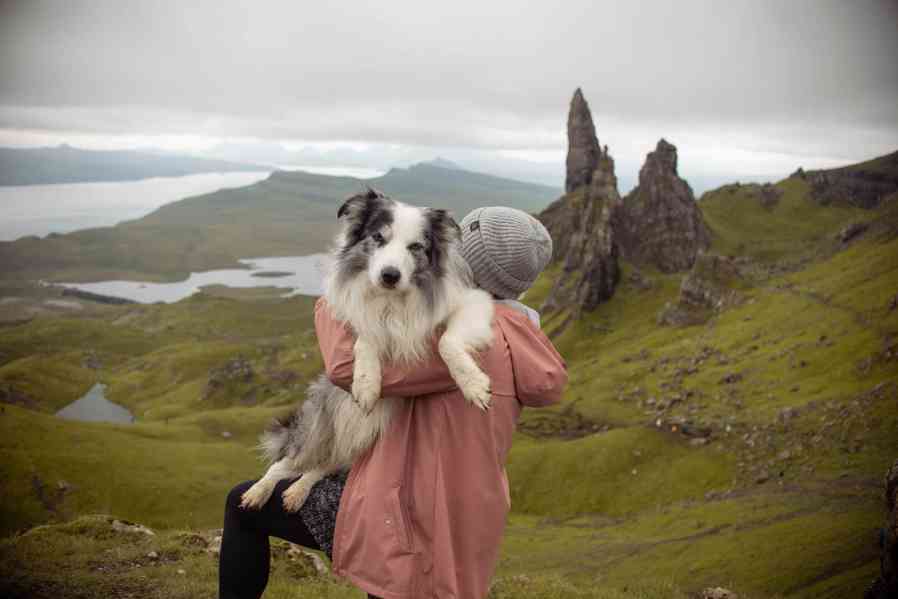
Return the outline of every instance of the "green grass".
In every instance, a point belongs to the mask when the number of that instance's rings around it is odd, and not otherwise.
[[[733,479],[731,459],[714,453],[690,450],[682,440],[646,427],[628,427],[571,441],[551,441],[537,442],[522,439],[515,444],[509,462],[508,470],[515,512],[564,518],[585,513],[598,513],[612,517],[620,517],[688,499],[701,499],[707,490],[729,486]]]
[[[682,588],[727,587],[752,596],[844,597],[852,587],[834,585],[830,592],[819,594],[818,581],[838,575],[844,583],[862,571],[871,577],[878,560],[872,540],[881,515],[870,497],[862,501],[833,494],[824,487],[811,494],[787,490],[758,489],[720,501],[673,503],[623,520],[591,515],[563,520],[516,516],[511,519],[503,548],[502,569],[511,571],[552,572],[578,584],[592,581],[604,587],[618,588],[646,578],[647,572],[654,581],[666,580]]]
[[[743,301],[697,326],[659,327],[656,314],[677,298],[681,276],[643,270],[648,288],[629,283],[627,264],[614,298],[570,325],[553,339],[569,365],[570,382],[562,405],[546,410],[525,410],[508,466],[513,508],[492,597],[560,597],[681,599],[706,586],[725,586],[748,598],[859,596],[876,569],[875,529],[881,525],[880,477],[898,454],[898,360],[889,345],[898,335],[898,311],[888,308],[898,288],[898,239],[874,233],[835,252],[829,237],[854,211],[805,206],[799,181],[789,179],[778,207],[724,206],[724,201],[755,199],[712,197],[701,204],[717,234],[715,250],[746,252],[761,266],[788,259],[793,268],[738,282]],[[0,385],[34,396],[38,410],[6,406],[0,414],[0,478],[7,501],[0,512],[0,527],[6,533],[47,522],[63,523],[0,542],[0,576],[13,591],[48,596],[108,596],[115,593],[178,598],[214,596],[215,560],[203,552],[176,548],[178,529],[218,528],[226,489],[262,471],[252,447],[265,422],[300,399],[305,383],[320,370],[309,298],[280,299],[267,292],[244,294],[217,289],[173,305],[105,307],[63,316],[48,313],[0,330]],[[135,426],[92,425],[61,421],[45,413],[79,396],[96,377],[107,384],[109,396],[139,415]],[[285,563],[276,565],[269,596],[360,597],[356,591],[326,578],[297,577]],[[159,538],[135,543],[95,534],[98,524],[70,519],[89,513],[109,513],[160,528]],[[256,373],[250,381],[229,381],[203,400],[210,373],[240,355]],[[524,299],[539,307],[559,273],[553,266]],[[160,549],[178,556],[160,566],[147,563],[139,556]],[[103,363],[97,372],[83,367],[89,349]],[[53,503],[60,479],[72,486],[61,502]],[[695,430],[710,434],[705,444],[690,443]],[[868,219],[894,218],[886,212],[865,213]],[[35,487],[34,475],[43,483],[43,502]],[[756,234],[765,246],[746,244]],[[552,333],[558,318],[543,323]],[[744,218],[744,230],[729,222]]]
[[[214,532],[198,533],[188,530],[157,531],[155,537],[112,530],[112,516],[85,516],[64,524],[37,527],[20,536],[0,541],[0,594],[10,599],[55,599],[59,597],[98,599],[109,597],[136,596],[152,599],[198,599],[217,597],[217,557],[206,550]],[[488,599],[516,599],[523,597],[538,599],[687,599],[687,595],[672,583],[646,581],[631,583],[615,588],[573,581],[564,576],[527,573],[497,575]],[[265,598],[284,599],[300,596],[311,599],[362,599],[365,594],[326,575],[318,574],[309,559],[290,554],[286,543],[276,540],[272,543],[272,570]]]
[[[776,188],[784,193],[772,209],[764,208],[756,197],[750,196],[752,187],[728,185],[704,194],[699,202],[702,213],[713,234],[711,252],[727,255],[746,255],[768,261],[799,258],[817,249],[820,243],[830,238],[849,222],[870,220],[871,212],[860,209],[838,206],[822,207],[808,197],[809,185],[799,178],[789,178],[777,183]]]
[[[47,521],[87,513],[111,513],[155,527],[188,528],[220,526],[225,494],[237,482],[259,476],[262,464],[247,445],[206,432],[196,424],[141,424],[135,426],[70,422],[7,405],[0,415],[0,447],[4,502],[0,510],[0,530],[5,534]],[[62,501],[54,505],[60,480],[72,487]],[[44,483],[49,506],[41,500],[35,489],[36,478]]]

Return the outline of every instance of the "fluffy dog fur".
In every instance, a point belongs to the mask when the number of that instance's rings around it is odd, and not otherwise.
[[[488,294],[474,287],[470,269],[459,251],[461,231],[445,210],[417,208],[394,201],[370,189],[348,199],[337,212],[342,225],[337,241],[333,265],[326,279],[325,296],[337,319],[349,323],[357,336],[351,396],[321,375],[308,389],[306,402],[287,419],[276,423],[263,435],[261,444],[271,465],[265,475],[242,496],[242,507],[259,508],[267,502],[278,480],[304,475],[284,492],[284,506],[291,511],[300,509],[313,485],[332,472],[348,468],[386,429],[398,399],[381,397],[381,363],[411,364],[429,355],[432,337],[441,326],[445,327],[437,348],[466,399],[485,410],[490,402],[489,381],[470,354],[490,344],[493,303]]]

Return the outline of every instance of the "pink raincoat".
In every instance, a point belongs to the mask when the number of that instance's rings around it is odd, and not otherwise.
[[[410,371],[387,366],[383,370],[383,396],[415,398],[402,401],[385,435],[352,466],[338,511],[333,552],[333,571],[363,590],[384,599],[481,599],[486,596],[496,564],[510,503],[509,489],[504,467],[522,406],[545,406],[558,402],[567,379],[565,364],[549,340],[524,315],[506,305],[496,304],[493,345],[481,355],[480,363],[491,379],[492,408],[486,413],[465,401],[438,355]],[[316,329],[328,376],[332,382],[348,390],[352,383],[354,338],[348,326],[334,319],[323,298],[315,307]]]

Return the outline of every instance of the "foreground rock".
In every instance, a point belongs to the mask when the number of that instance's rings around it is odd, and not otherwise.
[[[885,479],[885,499],[887,513],[885,525],[881,532],[880,540],[881,544],[880,575],[872,584],[864,595],[865,599],[893,599],[898,596],[898,461],[897,459],[888,472]]]
[[[741,302],[742,296],[736,288],[741,278],[737,260],[729,257],[706,254],[701,254],[697,258],[691,270],[682,280],[678,299],[676,303],[668,303],[658,315],[658,324],[676,326],[687,326],[704,322],[712,315]]]
[[[150,529],[140,524],[116,519],[112,521],[111,526],[113,531],[134,534],[140,534],[150,536],[155,536],[156,533]]]
[[[568,124],[569,144],[566,194],[543,211],[539,217],[552,236],[555,247],[553,260],[562,263],[562,269],[542,309],[547,313],[565,309],[570,309],[569,319],[576,318],[582,310],[591,310],[612,296],[620,275],[617,252],[612,226],[612,216],[620,201],[613,160],[607,152],[600,149],[588,105],[578,88],[572,99]]]
[[[689,184],[678,175],[677,164],[678,160],[676,147],[661,138],[653,152],[649,153],[640,172],[638,186],[626,196],[614,215],[614,233],[623,258],[639,265],[652,265],[664,272],[674,272],[688,270],[693,264],[698,253],[710,247],[711,236]]]

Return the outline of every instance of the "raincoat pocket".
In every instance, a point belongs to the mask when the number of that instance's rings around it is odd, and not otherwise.
[[[406,512],[400,498],[400,488],[396,487],[389,491],[388,496],[389,515],[387,521],[393,531],[395,537],[399,548],[404,553],[413,553],[413,546],[410,527],[409,528]]]

